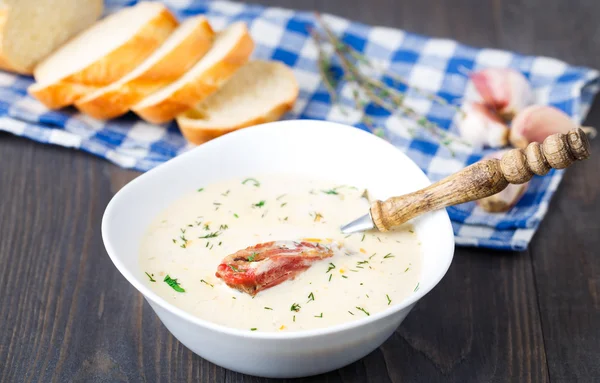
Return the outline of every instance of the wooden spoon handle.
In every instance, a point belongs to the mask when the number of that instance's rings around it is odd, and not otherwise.
[[[423,189],[406,195],[390,198],[384,202],[380,201],[373,202],[371,206],[371,216],[376,227],[381,231],[386,231],[424,213],[455,205],[487,197],[503,190],[509,183],[516,184],[521,184],[530,180],[534,174],[541,175],[547,174],[551,168],[562,169],[571,165],[574,161],[587,159],[589,155],[589,142],[585,133],[581,129],[577,128],[566,134],[559,133],[547,137],[542,144],[536,143],[531,143],[524,149],[514,149],[504,154],[500,160],[495,159],[479,161],[446,178]]]

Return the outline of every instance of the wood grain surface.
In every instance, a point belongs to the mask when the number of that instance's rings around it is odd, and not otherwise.
[[[137,175],[82,152],[42,145],[0,132],[0,382],[245,382],[261,383],[271,381],[229,372],[194,355],[171,336],[144,300],[114,268],[103,247],[100,232],[101,216],[112,195]],[[591,158],[569,169],[529,250],[521,253],[495,252],[483,249],[458,248],[452,266],[443,281],[419,303],[397,331],[382,347],[358,362],[332,373],[296,381],[302,382],[600,382],[600,139],[592,141]],[[378,0],[360,1],[338,0],[258,0],[262,3],[311,10],[315,9],[374,24],[396,27],[427,35],[453,38],[472,45],[493,47],[555,57],[577,64],[600,68],[598,51],[600,2],[594,0],[573,2],[566,0]],[[586,123],[600,128],[600,102],[596,102]]]

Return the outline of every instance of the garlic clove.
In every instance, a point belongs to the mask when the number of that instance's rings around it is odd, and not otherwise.
[[[531,86],[523,74],[515,70],[506,68],[490,68],[472,73],[470,77],[473,84],[487,106],[493,108],[502,119],[507,122],[513,119],[515,115],[528,106],[533,103],[534,98]]]
[[[477,205],[487,212],[496,213],[507,212],[515,206],[525,193],[529,185],[529,181],[523,184],[509,184],[505,189],[498,193],[493,195],[476,201]],[[511,149],[506,149],[504,150],[497,151],[486,156],[482,159],[501,159],[503,155]]]
[[[494,195],[478,200],[477,204],[484,210],[491,213],[500,213],[509,211],[515,206],[525,193],[528,187],[528,183],[523,184],[510,184],[502,191]]]
[[[560,110],[550,106],[540,105],[533,105],[523,110],[516,116],[511,125],[509,139],[511,144],[518,148],[525,148],[530,142],[543,142],[545,138],[556,133],[568,133],[569,131],[578,127],[576,123],[572,121],[568,115]]]
[[[508,145],[509,128],[482,103],[472,102],[465,102],[461,108],[463,113],[459,113],[458,128],[461,136],[472,145],[477,148],[486,147],[498,148]]]

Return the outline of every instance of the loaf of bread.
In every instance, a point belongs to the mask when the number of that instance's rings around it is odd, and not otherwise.
[[[279,119],[294,106],[299,90],[293,71],[281,62],[256,60],[248,62],[255,46],[245,22],[235,22],[216,34],[205,16],[190,17],[180,24],[172,13],[159,2],[141,2],[134,6],[127,7],[100,20],[55,50],[38,64],[32,71],[36,81],[27,91],[52,110],[73,105],[83,113],[97,119],[111,119],[132,111],[148,122],[163,123],[176,119],[183,135],[190,143],[199,144],[235,130]],[[89,7],[97,0],[83,0]],[[69,0],[55,0],[67,4]],[[35,0],[22,0],[28,4]]]
[[[23,74],[32,74],[35,65],[72,37],[90,26],[103,14],[103,0],[54,0],[50,1],[30,0],[0,0],[0,69],[6,70]]]

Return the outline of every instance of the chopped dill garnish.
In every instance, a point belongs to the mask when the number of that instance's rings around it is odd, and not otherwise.
[[[278,200],[279,200],[285,196],[287,195],[285,194],[283,194],[279,196],[275,199]]]
[[[221,193],[221,195],[226,197],[227,196],[229,195],[230,191],[230,190],[225,191],[227,192]]]
[[[333,263],[329,263],[328,269],[327,269],[326,273],[328,273],[332,270],[336,268],[336,267]]]
[[[393,258],[394,256],[393,257],[392,253],[389,253],[383,257],[384,259]]]
[[[316,315],[313,317],[318,318],[323,318],[323,314],[322,312],[319,316]]]
[[[414,230],[411,229],[407,230],[411,233],[414,233]]]
[[[246,184],[246,183],[250,182],[256,187],[260,187],[260,182],[257,180],[253,178],[248,178],[243,181],[242,180],[242,184]]]
[[[361,242],[364,241],[366,234],[363,234],[362,239],[361,237]]]
[[[344,275],[342,275],[342,279],[343,278],[347,279],[348,277]]]
[[[258,329],[256,328],[250,328],[250,331],[255,331]]]
[[[338,195],[339,193],[334,189],[330,189],[328,190],[321,190],[322,193],[330,195]]]
[[[238,214],[235,213],[233,214],[235,218],[239,218]]]
[[[350,237],[353,233],[351,233],[347,235],[343,238],[347,238]]]
[[[388,300],[388,305],[390,305],[392,301],[389,296],[390,295],[386,294],[387,302]]]
[[[358,272],[358,270],[348,269],[353,272]]]
[[[209,286],[214,288],[214,285],[208,282],[203,279],[201,279],[200,282],[205,284]]]
[[[240,270],[233,265],[232,264],[228,264],[228,267],[230,267],[232,271],[237,272],[235,273],[240,273],[245,271]]]
[[[370,313],[363,308],[361,307],[356,306],[356,309],[361,311],[365,313],[368,316],[370,316]]]
[[[206,230],[206,231],[210,230],[210,228],[209,224],[205,224],[204,226],[204,230]]]
[[[372,253],[374,254],[370,256],[369,259],[372,259],[376,254],[377,253]]]
[[[228,225],[224,224],[222,224],[219,229],[222,230],[227,230],[229,228]]]
[[[418,282],[414,290],[412,291],[416,292],[419,288],[419,284]]]
[[[287,205],[287,202],[285,202],[281,204],[280,207],[283,207]]]
[[[176,243],[177,242],[176,239],[172,239],[173,243]]]
[[[186,231],[186,229],[180,228],[181,233],[184,234]]]
[[[311,301],[314,301],[315,299],[313,292],[312,292],[308,295],[308,299],[307,303]]]
[[[266,202],[267,201],[262,200],[260,201],[259,202],[252,205],[253,207],[257,207],[260,208],[264,206]]]
[[[268,307],[265,306],[264,309],[267,310],[274,310],[272,308]]]
[[[293,322],[297,321],[296,320],[296,316],[294,314],[293,318]]]
[[[219,241],[218,246],[221,246],[222,242],[220,242]]]
[[[364,269],[365,268],[359,265],[357,265],[356,268]]]
[[[329,277],[329,283],[331,281],[332,277],[333,274],[330,274]]]
[[[381,239],[377,236],[375,236],[380,243],[381,241]]]
[[[410,268],[411,267],[407,267],[404,272],[407,272]]]
[[[247,261],[252,262],[254,262],[256,255],[258,255],[258,253],[254,252],[247,258]]]
[[[200,226],[201,225],[201,221],[195,221],[196,226]]]
[[[201,188],[197,189],[197,192],[201,192],[205,189],[204,188]]]
[[[368,294],[365,294],[367,298],[370,298]]]
[[[182,288],[177,280],[178,279],[172,279],[168,274],[163,281],[165,282],[176,291],[179,292],[185,292],[185,289]]]
[[[203,236],[198,237],[199,239],[203,239],[214,238],[220,235],[222,233],[219,231],[215,231],[217,232],[212,232]]]
[[[148,277],[151,283],[152,282],[156,282],[157,281],[153,278],[153,274],[151,275],[147,272],[145,272],[145,273]]]
[[[193,227],[193,225],[191,224],[186,225],[189,227]]]
[[[210,243],[208,240],[205,247],[208,248],[208,247]]]
[[[232,299],[238,299],[236,297],[232,296]]]
[[[350,311],[347,312],[351,314],[352,315],[356,315]]]
[[[367,264],[370,262],[367,260],[363,260],[365,261],[361,261],[357,262],[357,265]]]
[[[298,312],[300,311],[301,306],[299,304],[295,303],[291,305],[291,311]]]

